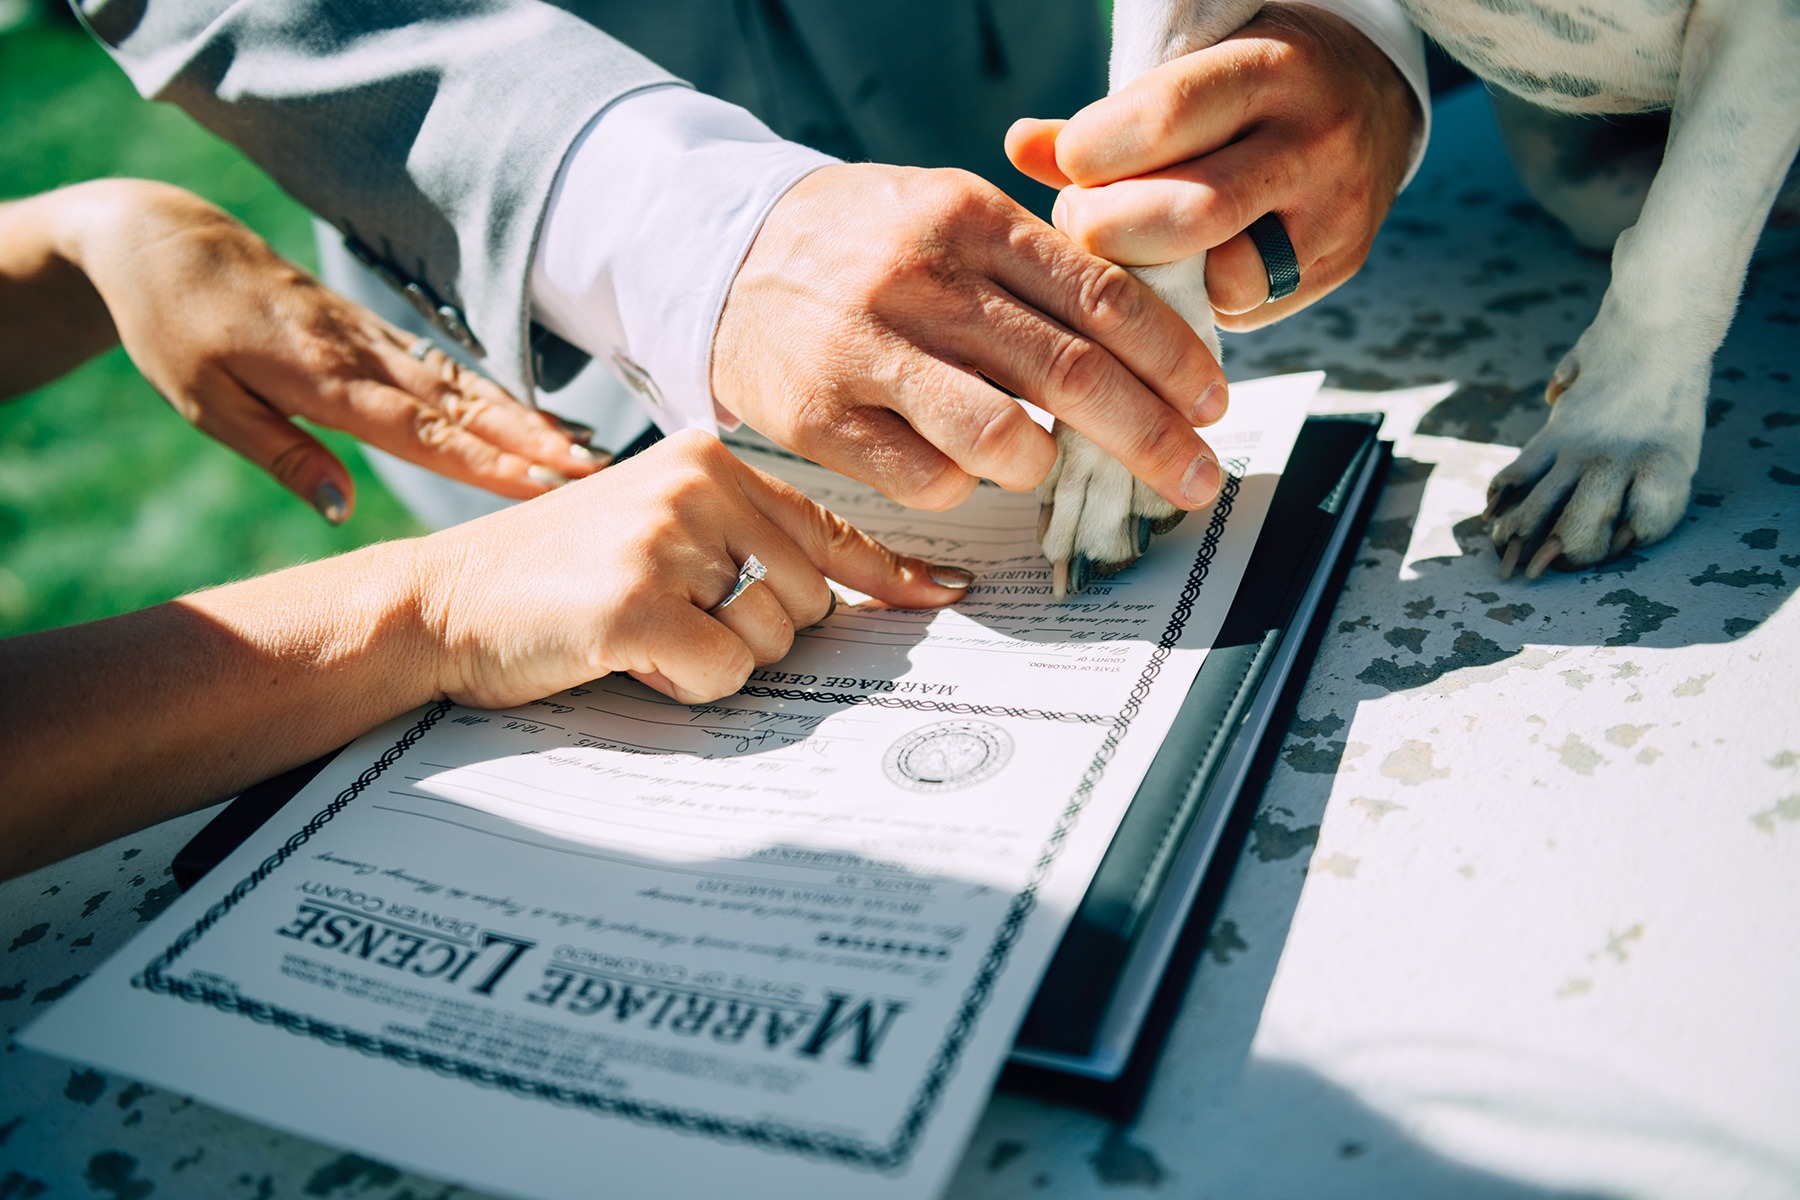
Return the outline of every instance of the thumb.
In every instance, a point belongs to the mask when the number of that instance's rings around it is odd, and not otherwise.
[[[1005,152],[1015,168],[1041,184],[1058,189],[1068,186],[1072,182],[1057,163],[1056,152],[1057,136],[1068,121],[1024,118],[1015,122],[1005,134]]]
[[[208,379],[186,411],[197,411],[196,427],[268,472],[277,481],[319,512],[326,521],[337,527],[347,521],[354,507],[354,487],[348,471],[341,461],[319,441],[228,377],[218,376]]]
[[[975,578],[972,572],[960,567],[932,563],[894,551],[782,481],[740,463],[743,491],[757,509],[788,536],[823,574],[898,608],[938,608],[964,597]]]

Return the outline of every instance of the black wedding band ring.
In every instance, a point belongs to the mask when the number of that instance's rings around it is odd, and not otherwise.
[[[1300,281],[1300,273],[1294,248],[1277,214],[1270,213],[1258,218],[1248,227],[1247,232],[1263,261],[1268,278],[1269,290],[1267,302],[1272,303],[1287,298],[1297,291]]]

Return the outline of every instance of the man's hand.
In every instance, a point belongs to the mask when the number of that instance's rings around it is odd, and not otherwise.
[[[1245,331],[1277,320],[1321,298],[1358,270],[1406,172],[1419,115],[1413,93],[1391,62],[1367,37],[1340,18],[1304,4],[1272,4],[1239,32],[1217,45],[1176,58],[1064,121],[1020,120],[1007,135],[1007,152],[1021,172],[1061,191],[1053,222],[1088,252],[1131,266],[1167,263],[1207,250],[1206,285],[1222,328]],[[1302,283],[1294,295],[1269,305],[1268,274],[1245,227],[1270,211],[1279,215],[1296,250]]]
[[[1218,364],[1189,325],[1127,271],[1081,250],[986,182],[965,172],[847,164],[821,168],[796,186],[771,210],[732,286],[717,332],[712,363],[713,392],[727,409],[768,436],[809,458],[871,484],[910,507],[940,509],[961,502],[983,476],[1011,490],[1030,489],[1048,475],[1056,445],[1012,397],[1022,397],[1081,430],[1179,508],[1194,509],[1211,501],[1215,476],[1199,465],[1214,458],[1191,426],[1216,420],[1225,408],[1225,384]]]

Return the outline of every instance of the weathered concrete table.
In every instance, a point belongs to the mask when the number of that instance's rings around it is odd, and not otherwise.
[[[951,1191],[955,1197],[1084,1196],[1115,1187],[1208,1197],[1800,1196],[1800,607],[1786,602],[1800,575],[1800,271],[1792,261],[1758,270],[1716,369],[1712,420],[1690,520],[1669,542],[1596,572],[1501,584],[1478,519],[1486,480],[1539,423],[1545,377],[1596,307],[1607,275],[1529,206],[1502,159],[1481,96],[1465,93],[1442,107],[1430,162],[1398,206],[1363,275],[1307,314],[1230,347],[1235,378],[1323,366],[1340,389],[1329,405],[1386,408],[1400,459],[1299,707],[1143,1113],[1131,1127],[1005,1094],[995,1098]],[[161,1093],[16,1049],[0,1053],[0,1200],[42,1195],[421,1198],[457,1191]],[[9,1035],[76,983],[173,895],[165,866],[203,813],[0,887],[0,1025]]]

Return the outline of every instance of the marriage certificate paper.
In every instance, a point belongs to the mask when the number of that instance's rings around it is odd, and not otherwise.
[[[289,804],[24,1036],[24,1044],[162,1085],[241,1114],[439,1178],[533,1200],[590,1200],[594,1195],[688,1197],[934,1196],[949,1178],[1059,939],[1228,611],[1319,375],[1238,384],[1229,417],[1206,433],[1225,468],[1225,490],[1127,570],[1059,603],[1036,543],[1037,500],[986,486],[950,513],[917,514],[809,463],[765,449],[741,452],[903,552],[973,570],[980,579],[958,606],[925,613],[853,603],[797,638],[791,654],[718,703],[685,706],[623,677],[609,677],[507,712],[438,703],[393,721],[350,746]]]

